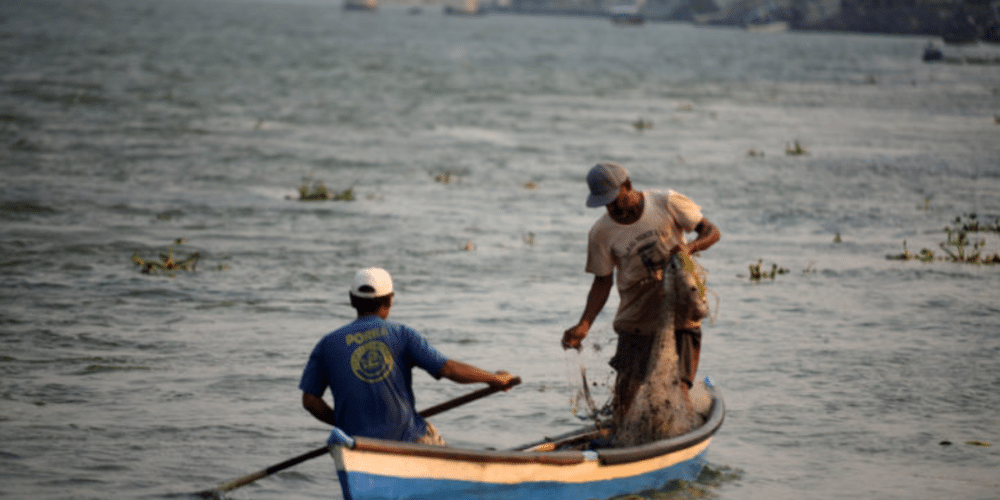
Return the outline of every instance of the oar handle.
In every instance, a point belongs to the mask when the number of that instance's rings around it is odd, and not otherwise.
[[[497,392],[506,390],[515,386],[521,383],[520,377],[514,377],[506,387],[499,388],[490,386],[468,394],[423,410],[418,413],[420,416],[425,418],[433,416],[456,407]]]

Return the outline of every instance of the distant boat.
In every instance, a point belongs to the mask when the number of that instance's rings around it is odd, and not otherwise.
[[[760,6],[747,13],[743,20],[743,26],[748,31],[759,33],[777,33],[787,31],[790,27],[789,23],[774,12],[763,6]]]
[[[938,61],[943,60],[944,56],[942,50],[936,46],[933,42],[928,42],[924,49],[923,53],[922,60],[926,62],[929,61]]]
[[[377,0],[346,0],[344,4],[344,10],[357,11],[374,11],[378,9],[378,5]]]
[[[483,13],[480,8],[479,4],[477,0],[464,0],[460,7],[453,7],[450,5],[446,5],[444,9],[445,14],[454,15],[479,15]]]
[[[644,16],[640,13],[638,5],[632,4],[624,4],[622,5],[615,5],[609,8],[609,17],[614,24],[624,26],[632,26],[644,24]]]
[[[747,31],[758,33],[778,33],[788,31],[789,27],[789,23],[786,21],[772,21],[768,22],[749,23],[744,26]]]

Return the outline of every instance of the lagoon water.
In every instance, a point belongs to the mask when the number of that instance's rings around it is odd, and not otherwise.
[[[0,10],[0,497],[41,499],[180,498],[312,449],[324,442],[328,430],[301,409],[297,381],[308,352],[322,335],[352,318],[345,287],[356,268],[377,264],[393,272],[398,290],[392,318],[418,328],[449,357],[522,375],[523,385],[437,416],[432,420],[453,445],[507,447],[578,426],[570,405],[583,363],[599,399],[607,397],[613,296],[579,355],[562,352],[558,338],[580,315],[591,278],[583,272],[586,232],[600,212],[584,207],[586,169],[598,161],[613,160],[628,167],[638,188],[672,188],[694,198],[723,232],[723,240],[700,257],[718,300],[715,322],[706,326],[700,374],[711,376],[727,398],[728,418],[709,450],[711,477],[665,496],[729,499],[996,499],[1000,489],[1000,266],[890,260],[885,256],[928,248],[943,256],[944,227],[972,212],[989,224],[1000,216],[1000,75],[997,66],[922,63],[923,38],[820,33],[757,34],[668,23],[621,29],[599,19],[506,16],[450,17],[435,7],[413,16],[401,5],[370,14],[343,11],[338,2],[222,0],[4,0]],[[230,499],[339,499],[332,460],[319,458],[231,493]],[[170,277],[141,274],[131,257],[154,260],[179,237],[178,258],[199,251],[198,271]],[[416,375],[418,405],[424,408],[476,389]],[[354,201],[295,201],[304,178],[322,182],[334,192],[353,188]],[[789,271],[755,283],[747,274],[757,260]],[[1000,250],[997,233],[974,233],[990,254]],[[994,56],[1000,47],[945,49]],[[807,154],[784,154],[797,140]]]

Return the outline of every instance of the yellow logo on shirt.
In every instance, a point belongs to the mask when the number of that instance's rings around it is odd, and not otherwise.
[[[377,328],[354,334],[350,334],[345,337],[345,343],[348,347],[353,344],[362,344],[372,339],[389,335],[388,330],[384,327],[380,328]]]
[[[393,358],[389,347],[383,342],[376,340],[370,340],[353,351],[351,358],[351,368],[356,377],[363,381],[370,383],[376,383],[382,381],[391,373],[393,366]]]

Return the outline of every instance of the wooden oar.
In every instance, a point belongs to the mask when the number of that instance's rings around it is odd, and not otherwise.
[[[503,388],[486,387],[476,391],[426,409],[419,412],[420,416],[426,418],[433,416],[497,392],[511,388],[521,383],[520,377],[513,377],[507,387]]]
[[[216,499],[221,498],[222,494],[246,485],[303,462],[328,453],[331,446],[324,446],[285,461],[222,484],[213,489],[200,492],[196,494],[202,498]],[[425,418],[436,415],[454,408],[497,392],[511,388],[521,383],[520,377],[514,377],[506,388],[487,387],[421,411],[417,414]]]
[[[261,470],[244,476],[225,483],[211,490],[206,490],[196,494],[202,498],[211,499],[222,498],[223,493],[233,490],[308,460],[328,453],[330,446],[324,446]]]

